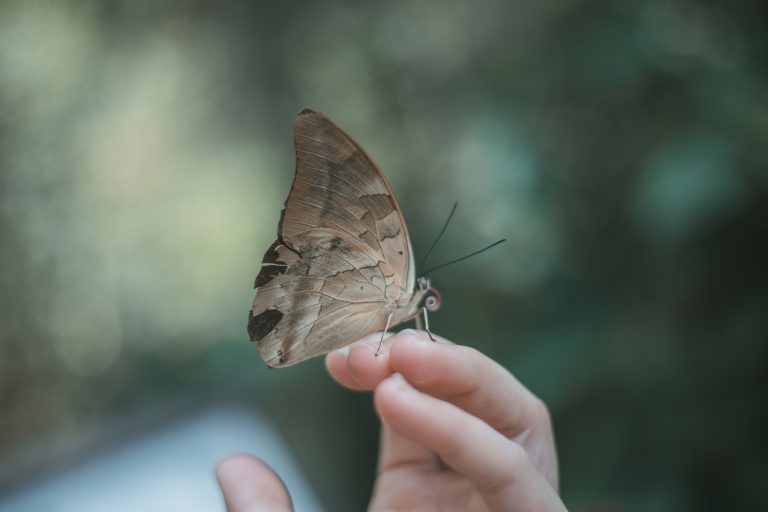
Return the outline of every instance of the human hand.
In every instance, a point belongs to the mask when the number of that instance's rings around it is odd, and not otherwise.
[[[329,373],[342,385],[355,390],[373,390],[376,409],[382,421],[382,428],[378,474],[369,510],[412,510],[426,507],[444,510],[565,511],[557,493],[557,462],[549,415],[546,406],[501,366],[472,348],[455,345],[442,339],[433,344],[423,332],[407,330],[386,340],[381,354],[374,356],[380,335],[372,335],[353,345],[350,350],[330,353],[325,360]],[[220,463],[217,472],[230,511],[290,510],[290,498],[274,472],[256,460],[238,456]],[[245,498],[236,504],[230,497],[235,495]]]

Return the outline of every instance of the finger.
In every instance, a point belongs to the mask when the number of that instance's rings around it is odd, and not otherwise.
[[[419,470],[427,471],[437,469],[442,465],[436,453],[423,445],[393,429],[382,418],[382,422],[379,457],[377,468],[379,473],[398,469]]]
[[[384,379],[394,373],[389,360],[389,352],[393,342],[403,336],[410,336],[429,341],[429,335],[424,331],[406,329],[397,334],[389,334],[379,350],[378,341],[375,347],[370,345],[358,345],[350,351],[347,362],[349,370],[354,379],[368,390],[373,390]],[[444,340],[439,339],[440,343],[450,343]]]
[[[360,391],[372,391],[379,381],[391,373],[388,360],[388,349],[393,333],[386,333],[380,349],[381,333],[377,332],[367,336],[356,342],[341,349],[328,354],[326,358],[326,367],[328,371],[335,380],[347,388]]]
[[[522,447],[508,439],[483,421],[471,415],[452,404],[420,392],[412,387],[398,373],[379,384],[375,392],[375,403],[382,420],[391,426],[393,430],[419,444],[434,451],[446,464],[472,481],[490,510],[544,511],[551,510],[565,510],[555,491],[533,465]]]
[[[528,390],[503,367],[475,349],[448,343],[426,342],[420,337],[404,332],[393,340],[389,355],[389,362],[395,372],[402,374],[406,380],[416,388],[426,393],[449,402],[486,422],[498,431],[511,438],[539,424],[543,417],[548,421],[548,415],[543,403]]]
[[[424,342],[422,336],[413,336],[405,330],[397,339],[393,339],[390,351],[390,365],[418,389],[433,396],[444,399],[486,422],[507,437],[523,445],[534,463],[554,488],[558,488],[558,474],[557,459],[549,412],[544,404],[500,365],[475,349],[451,344]]]
[[[355,391],[366,391],[366,388],[354,378],[350,371],[347,363],[348,359],[349,347],[345,347],[341,349],[327,354],[325,360],[326,369],[331,376],[340,384],[345,387]]]
[[[289,511],[293,510],[290,496],[284,484],[278,475],[264,462],[249,454],[233,454],[220,461],[216,468],[216,474],[226,505],[228,512],[246,512]]]

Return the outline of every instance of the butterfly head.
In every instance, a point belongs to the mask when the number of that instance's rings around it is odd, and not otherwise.
[[[417,284],[426,296],[424,300],[424,307],[430,312],[435,312],[439,310],[442,304],[442,297],[438,290],[432,286],[428,277],[422,276],[417,279]]]

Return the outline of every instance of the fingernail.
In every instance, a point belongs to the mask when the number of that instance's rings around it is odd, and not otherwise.
[[[407,382],[402,375],[398,373],[394,373],[386,379],[391,382],[396,386],[402,389],[407,389],[409,386]]]
[[[346,356],[349,352],[351,347],[350,345],[346,345],[336,350],[335,352]]]
[[[428,337],[425,331],[416,330],[409,328],[403,330],[399,332],[399,334],[407,337],[412,338],[418,341],[424,341],[428,339]]]

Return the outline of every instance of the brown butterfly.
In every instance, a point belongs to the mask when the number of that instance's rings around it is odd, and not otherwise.
[[[440,305],[439,295],[424,278],[416,279],[412,249],[406,225],[391,188],[374,162],[352,138],[323,114],[305,109],[298,114],[295,128],[296,170],[294,180],[279,221],[277,239],[267,250],[254,285],[256,293],[248,319],[248,332],[251,340],[256,342],[260,355],[270,367],[288,366],[337,349],[375,331],[388,329],[396,325],[438,309]]]

